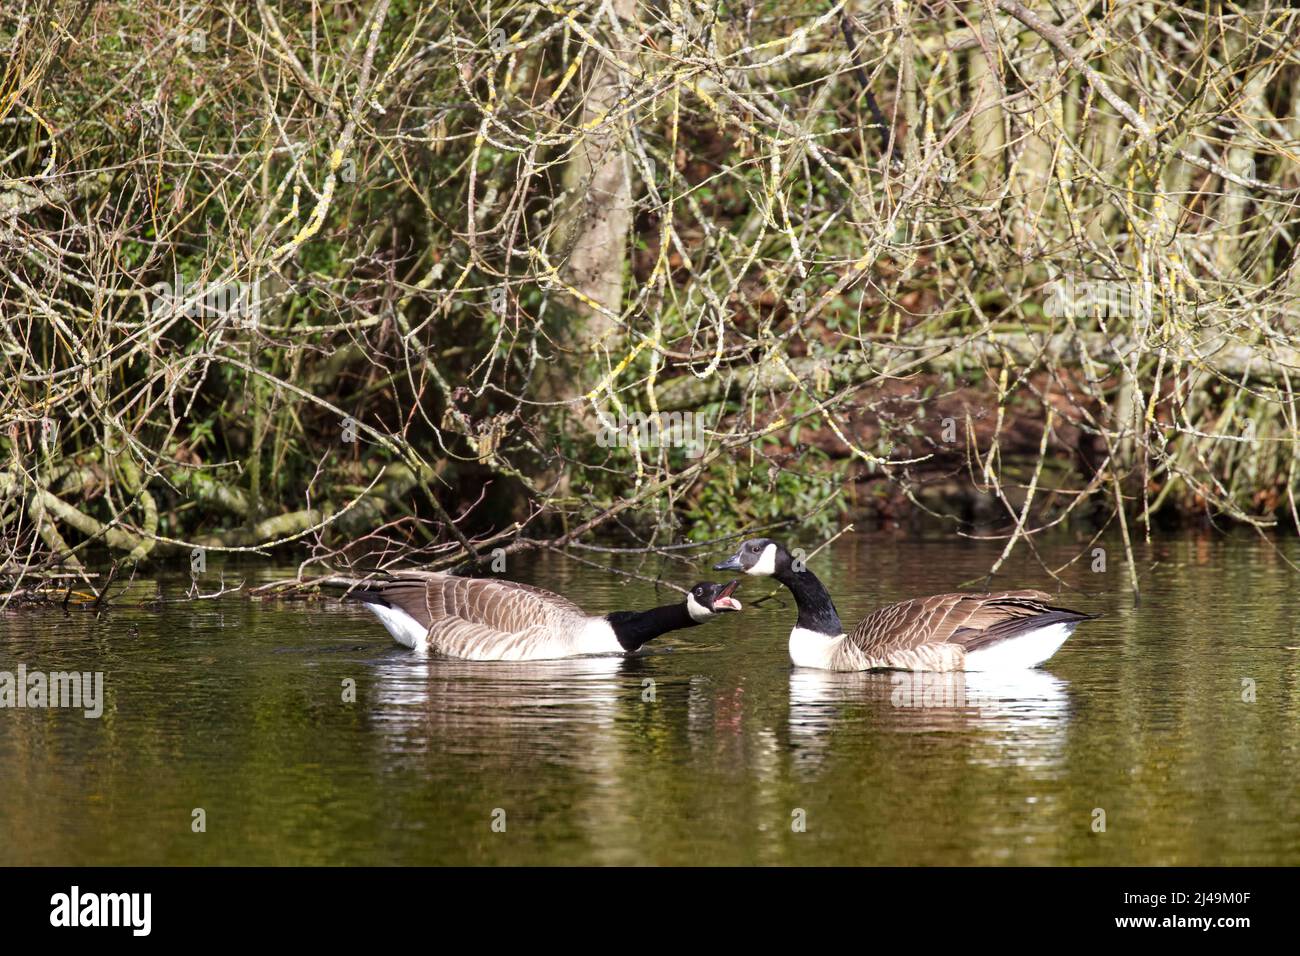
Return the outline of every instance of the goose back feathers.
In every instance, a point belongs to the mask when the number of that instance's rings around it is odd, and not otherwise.
[[[1050,595],[1032,590],[981,593],[957,592],[904,601],[875,610],[846,635],[831,661],[835,670],[860,670],[882,668],[940,671],[982,669],[982,665],[1034,659],[1051,645],[1046,657],[1056,650],[1086,614],[1052,606]],[[1026,640],[1022,655],[1013,654],[1011,644]]]

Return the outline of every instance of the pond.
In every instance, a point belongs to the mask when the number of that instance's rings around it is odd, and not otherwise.
[[[1106,538],[1106,569],[1094,571],[1091,543],[1066,536],[1038,541],[1038,559],[1053,568],[1084,552],[1063,575],[1073,587],[1058,602],[1105,616],[1084,624],[1045,668],[1014,677],[823,673],[792,668],[785,647],[794,612],[784,594],[753,607],[773,586],[749,580],[739,594],[746,610],[654,642],[642,656],[524,664],[468,663],[419,656],[396,645],[368,611],[336,602],[256,602],[240,596],[102,613],[14,610],[0,614],[0,672],[103,671],[102,716],[56,709],[0,709],[0,864],[1300,864],[1300,639],[1295,629],[1296,540],[1185,534],[1138,548],[1143,587],[1140,604],[1128,592],[1120,542]],[[847,536],[812,562],[849,623],[880,603],[957,588],[985,574],[1002,542],[900,534]],[[560,591],[594,612],[670,603],[676,593],[624,580],[559,557],[518,557],[508,576]],[[1023,546],[996,580],[996,587],[1056,587]],[[138,583],[134,593],[180,597],[189,581],[179,575]],[[256,583],[293,572],[227,565],[225,576]],[[723,575],[669,565],[665,575],[683,585]],[[660,565],[624,558],[622,566],[653,574]]]

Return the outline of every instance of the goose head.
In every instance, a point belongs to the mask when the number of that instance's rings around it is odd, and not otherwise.
[[[702,582],[693,586],[687,594],[686,605],[691,618],[697,622],[703,622],[717,613],[742,611],[742,604],[731,595],[739,588],[740,580],[735,579],[724,585],[707,582]]]
[[[724,570],[739,571],[752,576],[771,576],[790,569],[794,561],[787,549],[777,542],[768,538],[756,538],[743,541],[734,555],[714,566],[715,570]]]

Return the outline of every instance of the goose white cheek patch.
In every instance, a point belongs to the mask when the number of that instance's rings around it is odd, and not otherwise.
[[[713,612],[702,605],[698,602],[693,594],[688,594],[686,602],[689,616],[695,621],[700,622],[705,621],[711,616]]]
[[[756,576],[769,576],[775,573],[776,544],[767,544],[759,560],[751,567],[745,570],[745,574]]]

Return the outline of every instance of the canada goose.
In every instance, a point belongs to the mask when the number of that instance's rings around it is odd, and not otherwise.
[[[949,593],[892,604],[870,613],[850,634],[845,632],[830,595],[817,577],[777,542],[764,538],[743,541],[735,555],[716,565],[714,570],[739,570],[750,575],[773,577],[792,591],[799,613],[789,641],[790,656],[795,665],[837,671],[884,669],[942,671],[1032,668],[1048,660],[1072,633],[1079,622],[1095,616],[1052,606],[1046,593],[1030,590],[983,593]]]
[[[688,592],[684,601],[644,611],[619,611],[601,616],[589,615],[571,601],[543,589],[501,579],[460,577],[438,572],[405,571],[390,580],[370,583],[347,596],[365,603],[400,644],[415,649],[427,649],[450,657],[478,661],[531,661],[597,654],[632,652],[665,632],[702,624],[718,612],[739,612],[743,606],[732,595],[741,582],[734,580],[725,585],[699,583]]]

